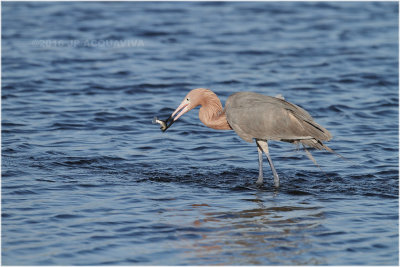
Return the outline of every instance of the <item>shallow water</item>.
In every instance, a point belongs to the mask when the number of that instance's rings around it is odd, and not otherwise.
[[[398,3],[333,3],[304,2],[288,3],[139,3],[135,2],[67,3],[6,3],[2,5],[2,262],[8,265],[164,265],[245,264],[282,265],[307,264],[362,265],[398,265]],[[303,107],[335,136],[328,145],[348,160],[323,151],[312,151],[323,172],[309,160],[303,151],[289,144],[271,142],[270,151],[281,180],[279,191],[273,188],[271,171],[265,160],[264,167],[265,184],[260,189],[254,185],[258,174],[257,151],[255,145],[244,142],[232,131],[216,131],[202,126],[195,110],[185,115],[163,134],[151,121],[154,115],[166,119],[189,90],[198,87],[212,88],[224,102],[230,94],[240,91],[253,91],[270,95],[283,94],[287,100]]]

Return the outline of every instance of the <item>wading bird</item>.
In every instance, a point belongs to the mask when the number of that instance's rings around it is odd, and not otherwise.
[[[295,144],[302,144],[306,150],[306,146],[321,150],[323,149],[333,152],[330,148],[323,144],[322,141],[329,141],[332,137],[329,131],[315,122],[308,112],[296,105],[286,101],[281,97],[273,97],[251,92],[239,92],[229,96],[224,109],[219,99],[215,93],[208,89],[198,88],[189,92],[178,107],[166,121],[156,120],[162,125],[161,129],[165,131],[180,117],[187,112],[200,105],[199,118],[207,127],[220,130],[233,130],[244,140],[251,143],[254,139],[258,147],[259,165],[259,176],[256,184],[263,184],[262,152],[264,152],[270,165],[274,178],[274,183],[275,187],[279,187],[279,177],[276,171],[270,156],[267,141],[272,140],[287,142]],[[310,154],[307,155],[315,162]]]

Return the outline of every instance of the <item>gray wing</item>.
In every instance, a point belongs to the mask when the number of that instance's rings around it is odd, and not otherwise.
[[[327,141],[332,138],[331,134],[324,128],[315,122],[308,112],[298,106],[281,99],[260,94],[248,92],[240,92],[232,95],[226,100],[225,110],[228,122],[234,131],[243,139],[248,142],[252,142],[254,138],[266,140],[275,140],[292,142],[301,140],[314,139],[317,141]]]

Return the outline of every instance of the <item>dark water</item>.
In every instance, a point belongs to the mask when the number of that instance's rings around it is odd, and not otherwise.
[[[138,2],[64,3],[18,3],[2,2],[2,262],[8,265],[133,265],[274,264],[398,265],[398,255],[398,4],[394,2],[334,3],[303,2],[229,3],[142,3]],[[289,144],[271,142],[271,154],[281,179],[282,187],[274,191],[269,167],[265,160],[265,184],[261,189],[254,186],[258,173],[256,145],[244,142],[232,131],[218,131],[207,128],[198,120],[197,111],[186,114],[164,134],[151,122],[154,115],[167,118],[189,90],[198,87],[211,88],[225,101],[229,94],[240,91],[253,91],[270,95],[283,94],[287,100],[306,108],[316,120],[330,130],[334,138],[328,145],[350,160],[344,160],[330,153],[318,151],[312,152],[324,173],[308,159],[304,152]]]

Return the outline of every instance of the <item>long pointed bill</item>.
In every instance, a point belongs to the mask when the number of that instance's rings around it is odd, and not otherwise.
[[[171,119],[172,117],[175,122],[180,116],[181,116],[185,113],[188,112],[188,105],[190,104],[186,102],[188,101],[183,101],[173,113],[172,112]],[[178,114],[174,119],[173,117],[178,113]]]
[[[189,104],[185,99],[172,114],[166,121],[166,128],[162,131],[165,131],[180,117],[185,113],[189,111],[188,106]],[[176,117],[173,116],[177,115],[176,116]]]

